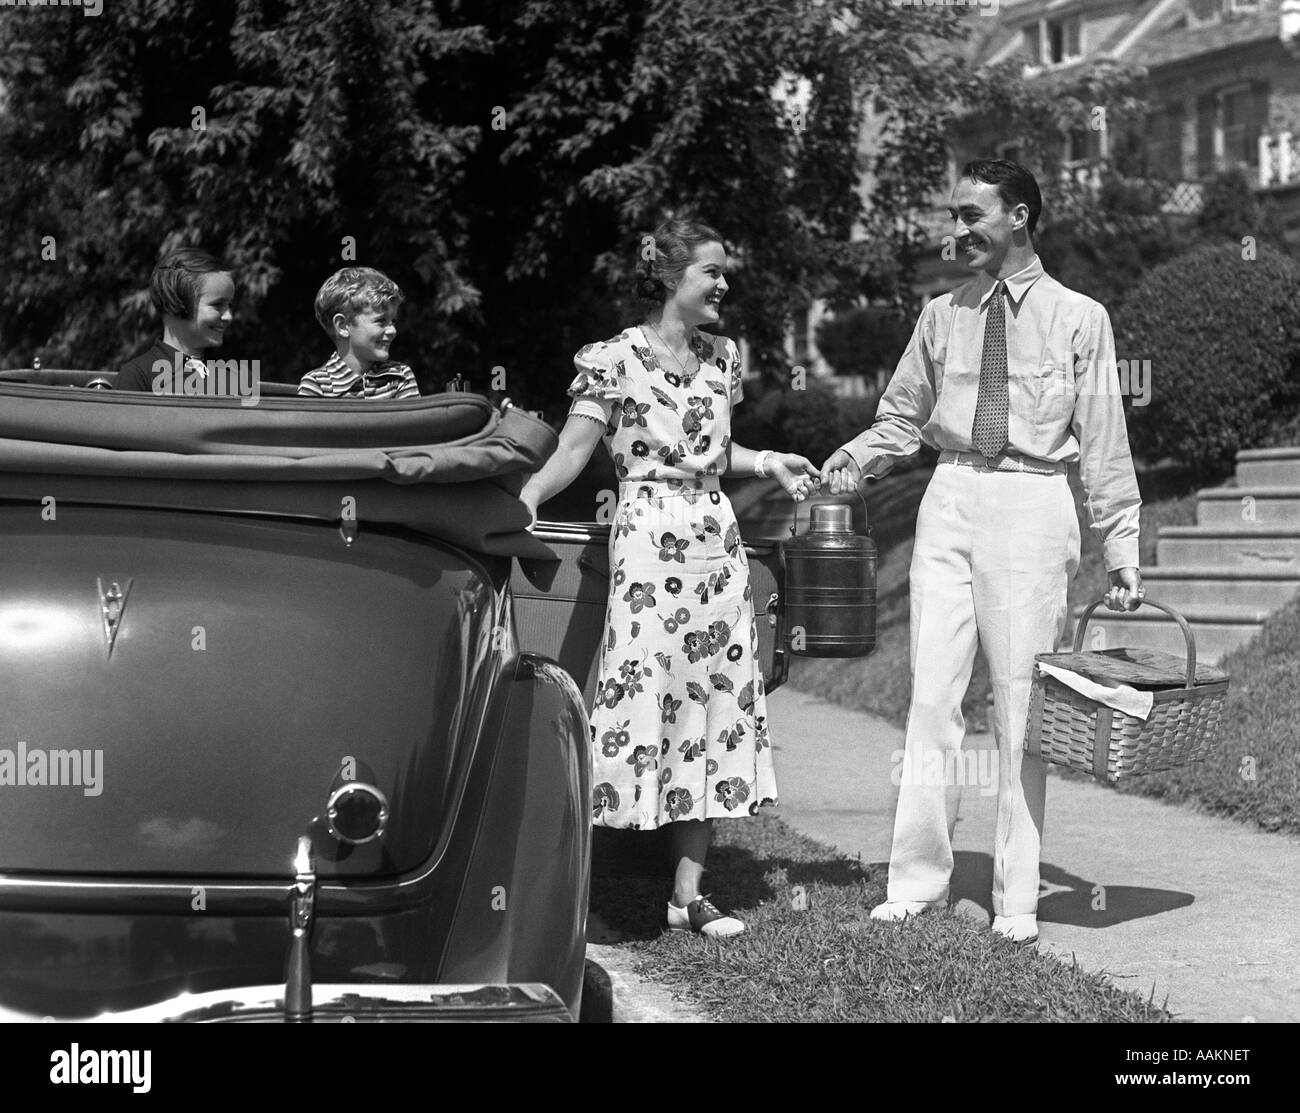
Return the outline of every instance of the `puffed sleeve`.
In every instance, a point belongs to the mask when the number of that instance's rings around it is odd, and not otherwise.
[[[577,374],[566,392],[574,399],[569,412],[573,414],[581,414],[608,422],[623,393],[618,367],[614,360],[611,346],[605,343],[593,343],[583,347],[573,358]]]

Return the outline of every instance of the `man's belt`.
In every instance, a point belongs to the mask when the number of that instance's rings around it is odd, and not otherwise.
[[[949,463],[986,470],[1025,472],[1044,475],[1063,474],[1068,470],[1068,465],[1063,462],[1051,462],[1029,457],[1010,455],[1004,452],[991,457],[985,457],[982,453],[948,450],[943,450],[940,455],[940,463]]]

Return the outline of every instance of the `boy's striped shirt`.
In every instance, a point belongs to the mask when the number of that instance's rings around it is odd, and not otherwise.
[[[374,363],[363,375],[350,367],[337,353],[325,364],[305,374],[300,382],[297,392],[299,396],[336,398],[343,397],[374,399],[407,399],[421,396],[413,370],[406,364],[392,361]]]

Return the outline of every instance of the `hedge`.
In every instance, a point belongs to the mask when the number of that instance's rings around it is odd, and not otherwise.
[[[1229,243],[1202,246],[1152,270],[1127,299],[1117,322],[1117,356],[1120,361],[1150,360],[1150,405],[1132,407],[1129,428],[1134,452],[1152,462],[1168,457],[1192,469],[1200,479],[1218,479],[1232,472],[1237,451],[1266,444],[1275,425],[1292,419],[1300,406],[1300,265],[1286,255],[1264,245]]]

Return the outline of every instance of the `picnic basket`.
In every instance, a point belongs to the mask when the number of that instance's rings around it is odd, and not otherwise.
[[[1102,600],[1092,603],[1081,616],[1070,653],[1038,654],[1035,660],[1083,674],[1094,681],[1119,683],[1153,691],[1153,707],[1146,720],[1088,698],[1034,666],[1025,751],[1046,761],[1086,772],[1106,784],[1206,759],[1218,742],[1229,679],[1221,670],[1203,665],[1198,670],[1194,635],[1184,618],[1170,607],[1146,598],[1141,601],[1167,613],[1178,623],[1186,642],[1186,661],[1158,650],[1122,649],[1082,652],[1087,622]]]

